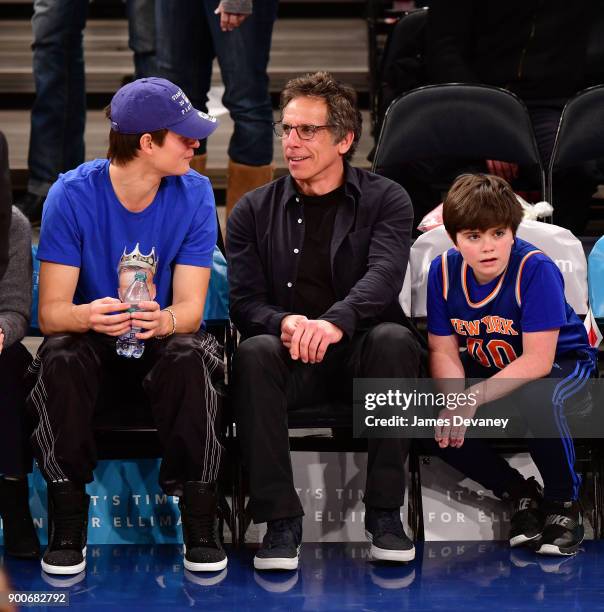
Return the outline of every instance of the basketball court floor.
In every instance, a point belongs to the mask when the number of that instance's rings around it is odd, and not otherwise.
[[[255,572],[251,563],[256,548],[228,549],[228,567],[220,573],[192,573],[184,570],[179,546],[98,545],[88,547],[86,571],[76,576],[51,577],[41,572],[39,562],[4,559],[4,566],[12,581],[14,591],[31,593],[36,591],[60,594],[72,609],[89,611],[114,610],[185,610],[198,608],[208,611],[230,610],[305,610],[364,611],[411,610],[415,612],[438,610],[528,610],[553,611],[604,610],[604,541],[588,541],[577,556],[565,558],[543,557],[521,549],[510,551],[505,542],[428,542],[417,545],[417,560],[407,565],[374,564],[368,561],[369,544],[303,544],[299,570],[295,572]]]

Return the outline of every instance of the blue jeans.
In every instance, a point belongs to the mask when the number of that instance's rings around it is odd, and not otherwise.
[[[155,0],[126,0],[129,34],[129,47],[134,53],[135,78],[141,78],[147,76],[157,76],[156,56]]]
[[[33,69],[36,92],[36,97],[31,114],[31,128],[28,163],[30,174],[27,191],[44,196],[60,173],[76,167],[84,161],[84,135],[86,112],[85,81],[83,49],[83,35],[88,9],[88,0],[35,0],[32,22],[33,36]]]
[[[228,156],[237,163],[257,166],[271,163],[273,154],[272,109],[267,71],[273,26],[277,12],[277,0],[263,0],[254,3],[253,14],[238,28],[231,32],[221,32],[218,17],[214,12],[220,0],[156,0],[157,60],[159,74],[180,86],[197,109],[207,111],[208,92],[211,85],[212,61],[217,57],[225,87],[223,102],[235,124],[228,148]],[[201,151],[205,152],[205,142],[201,142]]]

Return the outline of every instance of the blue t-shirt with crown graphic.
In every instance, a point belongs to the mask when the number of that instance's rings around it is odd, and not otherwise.
[[[118,297],[118,265],[124,252],[131,253],[137,246],[143,256],[154,252],[157,264],[154,280],[157,290],[156,300],[163,309],[172,302],[172,274],[175,263],[210,268],[217,234],[215,205],[212,188],[208,179],[191,170],[185,176],[170,176],[163,179],[152,203],[141,212],[135,213],[128,210],[117,200],[109,175],[109,160],[97,159],[61,175],[49,192],[44,207],[38,253],[38,260],[77,267],[80,271],[73,303],[81,304],[105,297]]]

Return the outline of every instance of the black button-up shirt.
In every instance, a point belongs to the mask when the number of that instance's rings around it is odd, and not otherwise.
[[[398,301],[408,262],[413,214],[410,198],[401,186],[383,177],[345,164],[345,202],[338,207],[330,247],[330,258],[334,290],[337,300],[320,318],[332,322],[350,338],[356,330],[381,322],[389,321],[405,324],[406,320]],[[244,337],[262,334],[280,335],[280,325],[283,318],[292,312],[297,271],[305,230],[303,205],[289,174],[245,195],[233,210],[227,224],[227,248],[229,272],[231,318]]]

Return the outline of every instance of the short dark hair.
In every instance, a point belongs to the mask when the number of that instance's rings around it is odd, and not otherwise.
[[[281,112],[296,97],[316,97],[325,100],[327,107],[327,123],[333,126],[334,142],[339,142],[344,139],[348,132],[353,132],[354,138],[351,147],[344,156],[344,160],[351,161],[361,136],[362,128],[362,117],[357,105],[357,96],[355,90],[336,80],[331,73],[324,71],[311,73],[289,80],[281,94],[280,107]]]
[[[136,134],[123,134],[110,129],[109,138],[109,145],[106,158],[116,165],[124,165],[135,158],[140,147],[140,140],[144,133]],[[160,129],[149,133],[153,142],[159,146],[163,145],[166,136],[169,130],[167,129]],[[111,121],[110,113],[111,109],[110,105],[105,108],[105,115]]]
[[[523,216],[522,208],[509,184],[503,179],[496,176],[485,174],[463,174],[456,179],[448,192],[443,204],[443,221],[445,228],[455,243],[457,232],[469,229],[484,231],[491,228],[500,227],[510,228],[515,235]]]

